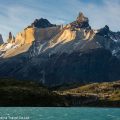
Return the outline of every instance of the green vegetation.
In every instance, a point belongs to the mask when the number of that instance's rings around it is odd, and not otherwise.
[[[1,80],[0,81],[0,106],[65,106],[66,102],[65,104],[64,98],[57,94],[53,92],[52,92],[42,85],[31,81],[21,81],[15,80],[9,79],[11,80],[3,79]]]
[[[59,90],[56,90],[57,93],[63,95],[67,96],[69,95],[73,99],[77,97],[78,98],[79,96],[79,100],[76,102],[80,101],[79,104],[79,105],[83,105],[83,103],[85,102],[84,106],[85,105],[89,106],[107,106],[116,107],[120,107],[120,81],[115,81],[117,82],[111,82],[97,83],[93,83],[85,85],[80,85],[78,88],[78,86],[74,88],[70,88],[69,86],[67,90],[67,87],[60,87]],[[81,99],[84,98],[84,101],[84,102]]]
[[[9,79],[0,79],[0,106],[46,106],[91,106],[110,107],[120,107],[120,81],[112,82],[97,83],[93,83],[85,85],[77,84],[68,84],[70,85],[65,84],[62,86],[52,88],[48,88],[36,82],[30,81],[25,81]]]

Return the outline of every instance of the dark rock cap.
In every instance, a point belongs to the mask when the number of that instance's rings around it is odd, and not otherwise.
[[[40,19],[35,19],[35,20],[31,25],[31,27],[44,28],[56,26],[56,25],[50,23],[47,19],[42,18]]]

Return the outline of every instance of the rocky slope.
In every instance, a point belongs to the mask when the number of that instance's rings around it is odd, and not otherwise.
[[[3,58],[7,58],[17,55],[21,53],[27,52],[31,45],[35,43],[32,42],[35,41],[37,43],[38,38],[40,40],[38,41],[42,43],[46,41],[47,41],[57,34],[60,30],[60,26],[57,26],[52,24],[47,20],[42,18],[40,19],[36,19],[30,26],[26,27],[23,31],[18,33],[15,38],[10,31],[7,41],[7,43],[5,43],[0,46],[1,56]]]
[[[24,29],[23,32],[18,33],[16,37],[11,37],[14,35],[9,34],[9,38],[8,43],[1,45],[0,49],[1,53],[0,70],[0,77],[11,77],[15,78],[22,79],[36,80],[45,84],[49,86],[54,86],[65,83],[77,82],[81,83],[85,83],[97,81],[99,82],[104,81],[111,81],[120,79],[120,32],[112,32],[107,25],[103,28],[96,30],[92,29],[89,23],[89,19],[83,15],[84,14],[80,12],[76,20],[64,26],[62,25],[56,25],[52,24],[47,20],[42,18],[34,21],[31,25]]]

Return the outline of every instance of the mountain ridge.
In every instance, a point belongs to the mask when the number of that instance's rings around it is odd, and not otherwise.
[[[99,82],[119,80],[120,78],[120,74],[119,70],[120,66],[120,32],[112,32],[107,25],[103,28],[96,30],[92,29],[89,23],[89,19],[83,15],[84,14],[80,12],[76,20],[64,26],[62,25],[56,25],[52,24],[47,20],[42,18],[34,21],[31,25],[26,28],[21,32],[17,34],[12,43],[9,41],[0,46],[1,59],[0,66],[1,67],[0,72],[0,77],[11,77],[19,79],[25,79],[36,80],[45,84],[49,86],[54,86],[65,83],[73,82],[84,83],[95,82],[95,81]],[[11,33],[9,37],[11,39]],[[40,22],[42,19],[42,23]]]

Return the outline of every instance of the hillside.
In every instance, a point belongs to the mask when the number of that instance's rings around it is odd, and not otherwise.
[[[63,86],[59,87],[56,89],[56,93],[60,94],[61,95],[66,96],[66,98],[71,101],[69,101],[71,105],[76,106],[94,106],[99,107],[97,106],[102,107],[120,107],[120,81],[115,81],[117,82],[109,82],[97,83],[93,83],[85,85],[78,85],[78,84]],[[68,86],[70,87],[67,87]]]
[[[85,106],[104,107],[120,107],[120,81],[113,82],[97,83],[93,83],[86,85],[72,84],[59,86],[57,87],[48,88],[44,86],[39,83],[30,81],[22,81],[10,79],[1,79],[0,82],[0,97],[1,95],[0,102],[0,106],[24,106],[41,106],[45,107],[50,106],[48,107],[59,106],[69,107],[72,106]]]
[[[55,93],[52,92],[42,85],[38,83],[30,81],[21,81],[10,79],[1,79],[0,82],[0,106],[13,106],[25,106],[23,107],[28,106],[66,106],[67,104],[64,99],[64,98]]]

